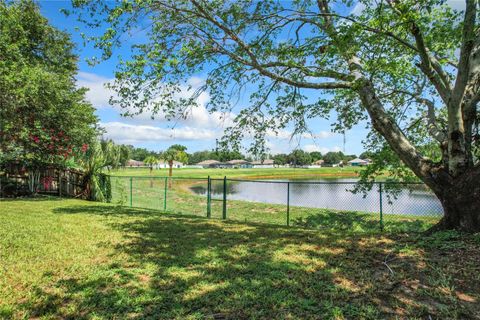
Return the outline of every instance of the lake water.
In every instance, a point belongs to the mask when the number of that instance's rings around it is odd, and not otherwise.
[[[355,181],[351,179],[322,179],[303,181],[290,180],[290,205],[294,206],[368,212],[380,212],[380,194],[377,185],[369,191],[356,194],[350,191],[355,187]],[[383,213],[388,214],[402,214],[429,216],[440,216],[444,214],[441,204],[434,194],[421,185],[406,185],[393,196],[384,191],[382,197]],[[287,204],[287,183],[278,181],[233,181],[229,180],[227,184],[227,199],[276,204]],[[212,198],[221,199],[223,194],[223,180],[213,180],[212,185]],[[191,190],[197,194],[206,195],[207,191],[204,186],[192,186]]]

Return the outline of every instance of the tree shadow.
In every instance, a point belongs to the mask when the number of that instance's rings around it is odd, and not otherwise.
[[[163,211],[158,210],[141,208],[137,207],[132,207],[118,206],[107,204],[92,203],[92,205],[70,206],[64,207],[60,207],[53,209],[53,212],[59,214],[90,214],[106,216],[109,215],[141,216],[144,215],[148,216],[151,215],[155,215],[163,213]]]
[[[292,225],[307,228],[327,230],[358,232],[377,233],[382,230],[378,217],[373,217],[372,214],[356,212],[357,211],[337,211],[321,210],[321,212],[315,214],[311,214],[305,217],[299,217],[292,220]],[[392,233],[403,232],[415,233],[422,232],[428,229],[432,224],[423,220],[411,218],[407,219],[395,218],[397,219],[389,219],[383,222],[383,231]]]
[[[12,202],[27,201],[31,202],[50,201],[63,201],[66,199],[61,197],[48,195],[36,194],[38,195],[32,195],[17,197],[0,197],[0,202]]]
[[[335,211],[322,210],[321,212],[304,217],[293,219],[293,225],[307,228],[336,230],[347,231],[358,231],[362,230],[367,231],[379,231],[379,222],[371,219],[371,215],[351,211],[333,212]]]
[[[430,284],[426,276],[428,270],[413,256],[400,252],[397,243],[404,241],[411,246],[414,242],[388,236],[374,236],[362,234],[345,235],[342,231],[357,224],[367,223],[362,218],[347,216],[337,223],[331,215],[322,218],[321,223],[331,222],[339,225],[339,230],[312,231],[256,225],[163,215],[151,210],[111,207],[83,206],[57,207],[55,212],[59,214],[85,213],[118,216],[107,223],[109,227],[123,235],[123,242],[114,244],[111,262],[96,266],[96,271],[86,278],[74,276],[56,281],[53,292],[42,290],[34,294],[42,299],[30,308],[34,317],[53,316],[63,318],[105,318],[168,319],[200,318],[205,319],[285,319],[290,318],[313,319],[354,318],[372,319],[415,316],[421,318],[435,317],[469,318],[473,303],[457,304],[450,308],[446,303],[452,299],[450,292],[434,291],[437,296],[430,295]],[[418,292],[419,288],[429,293],[425,295]],[[132,216],[142,219],[127,219]]]

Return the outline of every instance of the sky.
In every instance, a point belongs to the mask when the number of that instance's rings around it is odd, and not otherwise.
[[[208,93],[203,93],[198,99],[198,107],[193,110],[187,119],[172,123],[157,116],[153,121],[148,113],[133,117],[122,117],[118,108],[108,104],[112,93],[105,88],[104,84],[112,80],[120,56],[125,59],[129,57],[130,53],[128,44],[116,49],[110,59],[92,67],[85,60],[99,54],[89,43],[85,44],[81,36],[82,32],[89,33],[93,32],[75,19],[76,15],[66,16],[60,10],[64,8],[71,9],[70,1],[39,1],[42,14],[48,19],[54,27],[72,34],[72,39],[76,44],[76,52],[79,57],[79,72],[77,78],[77,85],[88,88],[87,98],[95,107],[101,126],[106,130],[104,137],[112,139],[117,143],[129,144],[155,151],[161,151],[167,149],[170,145],[178,143],[185,145],[190,153],[197,151],[214,149],[216,145],[216,139],[220,139],[226,126],[232,123],[235,112],[227,114],[216,113],[210,114],[205,107],[210,98]],[[343,135],[331,132],[331,121],[323,119],[315,119],[309,122],[311,133],[293,137],[288,129],[280,131],[278,135],[270,134],[267,143],[271,154],[282,153],[287,153],[294,149],[299,148],[309,152],[318,151],[325,153],[329,151],[343,151],[347,154],[354,154],[358,155],[363,151],[362,142],[368,133],[365,122],[357,125]],[[194,86],[200,86],[205,77],[199,75],[190,77],[187,81]],[[242,99],[247,100],[250,93],[247,88]],[[312,92],[312,99],[316,98]],[[360,7],[352,10],[361,10]]]

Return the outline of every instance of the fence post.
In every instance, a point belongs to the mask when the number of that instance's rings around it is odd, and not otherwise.
[[[164,211],[166,211],[167,205],[167,195],[168,179],[169,178],[165,177],[164,186]]]
[[[211,180],[210,176],[208,176],[207,189],[207,218],[210,218],[211,216]]]
[[[290,224],[290,182],[287,182],[287,226],[291,225]]]
[[[134,206],[133,205],[133,177],[130,177],[130,207]]]
[[[62,195],[61,188],[62,183],[61,174],[59,171],[58,178],[58,189],[59,197],[63,196]]]
[[[379,198],[380,212],[380,228],[383,232],[384,225],[383,224],[383,195],[382,182],[380,182],[379,185],[379,192],[380,200]]]
[[[222,219],[226,219],[227,217],[227,178],[228,177],[224,176],[223,191],[223,204]]]

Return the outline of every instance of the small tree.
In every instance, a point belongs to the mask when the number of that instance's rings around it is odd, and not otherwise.
[[[317,151],[312,151],[314,152],[310,152],[311,160],[313,162],[315,162],[322,159],[322,155],[321,152]]]
[[[286,154],[277,154],[273,156],[274,164],[278,166],[287,164],[288,159],[288,155]]]
[[[79,157],[79,162],[85,172],[83,182],[85,196],[89,199],[99,201],[107,201],[109,197],[108,193],[105,188],[102,178],[103,170],[111,166],[115,167],[117,164],[112,163],[112,159],[117,159],[121,149],[111,141],[103,142],[95,141],[88,146],[89,147],[84,149],[84,153]]]
[[[154,165],[158,164],[159,160],[156,157],[152,156],[147,156],[144,160],[143,162],[147,165],[149,166],[150,170],[150,174],[152,173],[153,167]]]
[[[323,158],[326,164],[338,164],[342,161],[344,156],[342,152],[329,152],[325,154]]]
[[[299,150],[294,150],[288,157],[288,161],[295,166],[300,166],[307,165],[311,163],[311,158],[310,154],[302,150],[298,149]]]
[[[172,177],[173,169],[173,163],[174,161],[178,161],[183,163],[187,163],[188,161],[188,156],[185,150],[180,150],[175,147],[178,145],[173,145],[163,153],[163,156],[164,160],[168,162],[169,168],[169,177]],[[169,188],[171,188],[171,179],[169,179]]]
[[[152,156],[148,156],[144,159],[144,163],[149,166],[150,170],[150,175],[152,175],[153,166],[157,164],[158,164],[159,160],[156,157]],[[152,189],[153,185],[153,179],[150,179],[150,186]]]

